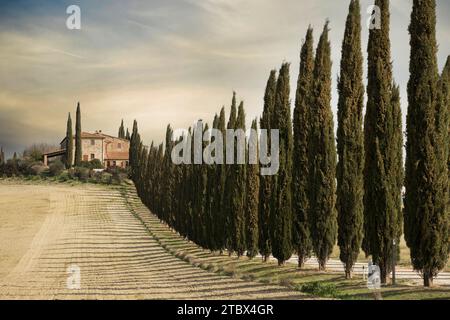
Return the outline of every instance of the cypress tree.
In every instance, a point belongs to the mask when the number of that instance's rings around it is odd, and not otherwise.
[[[215,220],[214,218],[215,226],[215,249],[221,251],[225,248],[226,244],[225,240],[226,238],[226,218],[227,214],[225,202],[226,186],[227,168],[225,164],[220,164],[216,166],[216,191],[214,195],[214,212]],[[225,147],[225,133],[226,128],[225,121],[226,123],[225,109],[223,106],[218,117],[217,129],[222,132],[223,139],[223,144]]]
[[[135,120],[134,119],[132,133],[130,140],[129,157],[129,161],[131,168],[131,176],[134,182],[135,178],[135,173],[137,169],[137,161],[136,161],[139,142],[140,142],[140,137],[139,137],[137,121]]]
[[[317,47],[314,68],[314,78],[311,111],[311,126],[310,171],[310,226],[313,248],[319,263],[319,269],[324,271],[328,258],[332,251],[336,240],[337,230],[336,211],[335,207],[336,191],[335,173],[336,169],[336,154],[333,119],[330,102],[331,102],[331,50],[328,38],[328,20],[325,25]]]
[[[338,243],[340,250],[340,258],[344,265],[346,278],[351,278],[351,272],[354,264],[357,260],[362,241],[363,213],[363,163],[364,157],[362,119],[362,112],[364,100],[364,89],[362,80],[363,72],[363,58],[361,48],[361,21],[359,0],[351,0],[346,25],[342,49],[341,67],[338,85],[339,98],[338,105],[338,115],[337,148],[339,159],[337,167],[337,200],[336,205],[338,213]]]
[[[448,173],[447,169],[448,151],[448,107],[445,103],[439,83],[439,78],[437,65],[436,20],[436,5],[434,0],[414,0],[409,29],[411,50],[410,57],[410,78],[408,84],[408,113],[407,117],[406,174],[405,185],[406,189],[405,202],[405,239],[410,249],[413,268],[421,273],[426,287],[431,286],[434,278],[446,265],[449,252],[449,231],[450,227],[448,209]]]
[[[161,214],[170,227],[173,227],[174,220],[172,214],[173,214],[172,201],[173,203],[174,171],[173,164],[171,158],[171,154],[173,146],[173,131],[169,123],[166,129],[165,148],[163,163],[163,179],[164,183],[162,185],[162,201],[163,201]]]
[[[273,177],[269,175],[260,177],[259,204],[259,212],[258,227],[259,231],[258,244],[259,251],[262,256],[264,261],[266,262],[272,253],[271,238],[271,211],[272,201],[273,181]],[[273,117],[277,79],[276,78],[276,70],[272,70],[268,79],[265,91],[263,113],[260,122],[260,128],[268,131],[268,146],[267,150],[270,150],[270,139],[271,118]]]
[[[119,128],[118,134],[118,138],[126,139],[125,138],[125,133],[123,120],[122,118],[121,124]]]
[[[246,192],[245,188],[246,180],[246,164],[237,164],[237,155],[236,153],[238,148],[237,144],[238,140],[236,138],[235,145],[235,163],[230,165],[231,172],[230,177],[232,188],[230,191],[231,195],[231,208],[230,213],[231,215],[232,237],[231,241],[232,245],[232,250],[237,253],[238,257],[242,256],[246,249],[245,240],[245,206]],[[245,130],[245,114],[243,101],[238,106],[238,114],[236,120],[235,128]]]
[[[208,238],[210,235],[209,229],[210,223],[209,224],[208,197],[208,189],[207,191],[208,183],[208,177],[209,165],[205,163],[200,165],[201,191],[200,203],[201,205],[199,227],[200,225],[200,244],[205,248],[209,248],[208,244],[209,244]],[[202,138],[202,152],[208,146],[209,142],[208,133],[209,135],[209,126],[206,122],[204,128],[202,132],[202,137],[208,138],[204,140]]]
[[[376,0],[375,4],[381,9],[381,29],[370,29],[368,48],[368,71],[367,102],[364,126],[365,155],[364,176],[364,235],[362,247],[367,255],[372,255],[373,262],[380,267],[382,283],[386,283],[386,278],[391,269],[393,253],[393,241],[399,238],[401,231],[401,183],[403,175],[402,162],[402,148],[401,115],[398,91],[393,84],[390,52],[389,25],[389,0]]]
[[[235,232],[233,224],[233,214],[231,205],[232,199],[232,191],[234,188],[232,176],[233,172],[233,165],[226,165],[226,177],[224,194],[223,201],[223,210],[225,217],[225,246],[227,249],[230,256],[233,251],[233,240]],[[236,94],[234,91],[231,106],[229,120],[227,124],[227,129],[236,129],[237,113],[236,98]],[[236,156],[236,147],[233,152]]]
[[[246,188],[246,199],[245,204],[246,212],[245,210],[246,218],[245,222],[246,232],[246,238],[247,256],[251,258],[255,257],[258,252],[258,214],[259,192],[259,162],[257,161],[255,164],[249,163],[247,167]],[[257,130],[257,120],[255,119],[252,123],[251,128],[255,131],[251,131],[249,138],[249,150],[254,150],[258,151],[258,138],[256,130]],[[258,156],[256,154],[256,159],[253,160],[258,160]]]
[[[205,164],[207,171],[207,184],[206,193],[205,210],[205,214],[207,229],[206,247],[212,251],[217,250],[217,246],[216,241],[217,237],[216,232],[215,212],[214,211],[216,206],[215,202],[217,200],[215,196],[216,188],[218,183],[216,174],[218,165],[214,164],[207,165]],[[218,124],[219,118],[217,114],[215,114],[213,122],[212,129],[218,129]],[[214,142],[213,136],[209,136],[209,144]],[[211,154],[215,157],[215,152]]]
[[[66,137],[66,149],[65,160],[66,168],[68,169],[72,167],[73,159],[73,139],[72,126],[72,122],[70,113],[69,113],[67,122]]]
[[[126,130],[126,137],[124,137],[128,140],[132,139],[131,138],[128,127]]]
[[[281,265],[292,256],[292,196],[291,192],[292,184],[292,153],[293,145],[292,128],[289,93],[290,95],[289,72],[289,63],[283,63],[279,73],[276,90],[273,118],[271,120],[271,129],[279,129],[279,169],[278,173],[274,178],[274,184],[275,190],[272,196],[272,209],[271,213],[272,217],[272,251],[273,255],[278,261],[278,265]]]
[[[441,81],[440,85],[442,92],[442,96],[444,100],[444,104],[447,105],[449,111],[448,111],[450,114],[450,56],[448,56],[447,59],[446,63],[442,72],[440,81]],[[449,184],[450,182],[450,139],[449,141],[449,156],[448,158],[447,165],[449,173]],[[449,126],[449,138],[450,136],[450,124]]]
[[[3,149],[3,147],[1,147],[0,150],[0,165],[3,165],[5,162],[5,157]]]
[[[305,40],[302,46],[300,56],[300,67],[297,86],[293,124],[294,135],[293,158],[293,219],[294,223],[293,228],[293,244],[298,256],[298,265],[301,269],[305,261],[310,255],[312,249],[309,229],[308,224],[308,203],[309,187],[308,178],[309,166],[308,155],[310,135],[310,125],[309,114],[314,64],[313,41],[313,32],[312,28],[308,28]]]
[[[77,107],[76,114],[76,118],[75,139],[75,158],[74,163],[75,161],[75,166],[80,166],[82,161],[82,152],[81,125],[81,116],[80,103],[78,101]]]

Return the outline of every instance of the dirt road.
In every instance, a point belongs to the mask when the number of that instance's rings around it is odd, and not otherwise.
[[[169,254],[153,239],[140,221],[132,215],[119,191],[94,185],[73,186],[65,185],[13,185],[0,182],[0,299],[251,299],[255,298],[290,299],[300,299],[306,297],[300,293],[280,286],[260,284],[211,273],[191,265]]]

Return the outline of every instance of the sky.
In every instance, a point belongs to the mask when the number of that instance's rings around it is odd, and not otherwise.
[[[223,105],[228,115],[232,92],[236,90],[238,99],[244,101],[248,124],[262,112],[264,89],[271,69],[278,69],[283,62],[290,62],[291,104],[293,108],[299,64],[299,51],[308,26],[314,27],[315,46],[326,19],[330,20],[330,36],[333,65],[333,87],[332,108],[336,119],[337,92],[336,87],[343,35],[349,0],[133,0],[126,1],[112,0],[61,1],[3,0],[0,4],[0,142],[9,157],[14,151],[21,152],[26,146],[36,143],[58,144],[65,135],[67,114],[71,112],[74,119],[77,101],[81,103],[83,131],[101,130],[109,134],[117,134],[121,119],[131,128],[133,119],[138,120],[139,130],[146,144],[163,141],[167,124],[176,129],[190,127],[198,118],[210,122]],[[407,101],[406,88],[409,75],[409,38],[408,29],[412,0],[393,0],[391,4],[391,33],[392,55],[395,81],[400,85],[403,116],[406,117]],[[437,37],[439,46],[438,63],[441,71],[450,50],[450,0],[437,0]],[[79,5],[81,12],[81,30],[71,30],[66,27],[66,8],[71,5]],[[362,46],[365,59],[368,35],[366,21],[370,15],[365,12],[374,0],[361,0],[362,20]]]

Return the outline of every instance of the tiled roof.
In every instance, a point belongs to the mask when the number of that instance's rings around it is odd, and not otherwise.
[[[82,132],[81,135],[82,139],[99,139],[112,138],[125,141],[129,141],[126,139],[124,139],[112,136],[99,132],[92,133],[86,132]],[[66,140],[66,138],[65,136],[61,142],[61,143]],[[76,136],[77,135],[74,135],[74,140]]]
[[[82,132],[81,134],[82,140],[83,138],[96,139],[103,139],[106,137],[101,133],[94,133]]]

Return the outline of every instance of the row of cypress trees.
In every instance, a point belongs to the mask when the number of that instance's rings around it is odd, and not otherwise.
[[[279,129],[279,172],[273,176],[260,176],[258,164],[206,165],[190,164],[174,165],[170,158],[172,147],[183,138],[173,141],[173,128],[167,127],[165,144],[144,146],[134,121],[130,152],[131,174],[143,203],[182,235],[208,249],[253,257],[259,252],[266,261],[272,254],[281,265],[296,252],[300,268],[313,253],[317,257],[319,268],[323,270],[337,240],[346,275],[349,279],[361,248],[381,269],[381,279],[384,284],[399,251],[398,246],[404,225],[406,241],[411,250],[411,258],[414,268],[423,274],[426,287],[445,265],[449,254],[448,171],[450,167],[448,121],[450,64],[448,60],[442,76],[438,75],[436,58],[435,19],[435,0],[414,0],[410,26],[411,40],[411,55],[406,154],[406,179],[404,178],[402,153],[403,141],[399,88],[393,81],[389,34],[390,17],[388,0],[374,0],[381,13],[381,28],[370,30],[368,48],[368,73],[366,113],[363,119],[364,94],[360,4],[358,0],[351,0],[344,35],[338,87],[338,125],[336,146],[331,105],[331,54],[328,21],[324,27],[314,54],[313,47],[313,30],[308,28],[300,53],[300,65],[293,116],[291,121],[289,63],[283,63],[278,73],[272,69],[266,87],[263,112],[259,122],[261,129]],[[212,126],[225,134],[225,129],[245,128],[245,110],[242,102],[238,105],[234,93],[227,125],[224,108],[214,118]],[[208,126],[199,121],[187,134],[191,138],[197,130],[206,133]],[[401,188],[406,186],[405,209],[403,217]],[[212,138],[202,146],[206,148],[214,143]],[[257,128],[257,120],[252,120],[252,128]]]

